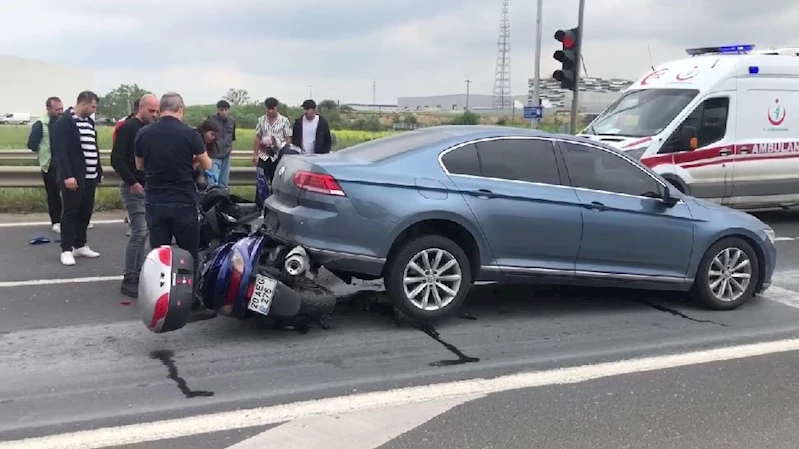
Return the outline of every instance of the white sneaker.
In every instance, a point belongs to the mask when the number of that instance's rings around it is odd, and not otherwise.
[[[94,224],[90,222],[87,227],[87,229],[92,229],[94,226]]]
[[[66,251],[65,251],[61,253],[60,259],[62,264],[66,266],[72,266],[76,264],[76,262],[72,252]]]
[[[61,227],[60,223],[57,223],[52,225],[52,231],[55,233],[59,233],[59,235],[61,231]]]
[[[99,257],[100,254],[90,249],[88,245],[83,246],[83,247],[76,249],[72,251],[72,255],[76,257],[95,258]]]

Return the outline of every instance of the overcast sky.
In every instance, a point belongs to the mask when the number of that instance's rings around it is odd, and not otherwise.
[[[214,102],[229,88],[245,88],[258,100],[270,95],[293,105],[308,97],[311,84],[315,100],[329,98],[347,102],[372,102],[372,80],[377,83],[377,102],[394,104],[398,96],[419,96],[465,92],[464,79],[473,79],[472,93],[492,93],[501,0],[487,0],[140,0],[130,1],[0,0],[0,53],[39,59],[92,69],[95,74],[95,88],[101,95],[121,83],[135,83],[158,94],[171,89],[182,93],[189,103]],[[799,45],[799,2],[784,0],[586,0],[584,55],[589,76],[639,78],[650,66],[648,45],[655,64],[684,56],[685,47],[753,43],[761,47]],[[535,0],[511,0],[511,74],[513,94],[526,94],[528,80],[534,74]],[[542,77],[550,77],[557,63],[551,57],[557,46],[554,30],[577,25],[577,0],[544,0],[542,62]]]

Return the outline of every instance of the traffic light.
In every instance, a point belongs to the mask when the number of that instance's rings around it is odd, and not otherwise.
[[[553,78],[560,82],[562,88],[568,89],[574,91],[577,89],[576,77],[577,79],[578,55],[579,36],[580,31],[579,27],[567,30],[558,30],[555,34],[555,39],[562,43],[562,49],[555,52],[554,57],[557,61],[561,62],[561,69],[553,72]]]

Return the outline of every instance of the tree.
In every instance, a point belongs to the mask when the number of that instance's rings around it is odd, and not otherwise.
[[[451,122],[451,124],[456,125],[475,125],[479,124],[479,116],[471,111],[466,110],[464,113],[454,118]]]
[[[250,95],[246,89],[238,89],[230,88],[227,92],[222,98],[227,101],[233,106],[241,106],[250,103]]]
[[[98,115],[110,118],[119,119],[125,117],[131,113],[134,101],[139,99],[146,94],[151,94],[151,92],[138,86],[137,84],[127,85],[129,84],[123,84],[114,89],[101,98],[98,107]]]
[[[331,100],[327,99],[322,101],[317,105],[320,110],[324,109],[330,111],[338,109],[338,104],[333,100]]]

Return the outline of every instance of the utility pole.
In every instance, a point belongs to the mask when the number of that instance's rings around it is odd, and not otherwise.
[[[309,89],[309,99],[313,100],[313,85],[308,85]]]
[[[467,110],[469,109],[470,99],[470,85],[473,81],[467,78],[464,82],[466,83],[466,102],[465,109]]]
[[[376,80],[374,80],[373,83],[373,106],[375,106],[377,105],[376,96]]]
[[[535,54],[535,67],[533,93],[533,107],[537,107],[541,104],[540,95],[540,76],[541,56],[542,34],[542,20],[543,0],[537,0],[537,8],[536,25],[537,29],[536,33]],[[531,118],[531,128],[536,129],[539,121],[539,119]],[[542,117],[543,115],[543,108],[542,110]]]
[[[578,29],[581,30],[577,33],[576,52],[576,59],[577,63],[574,69],[575,78],[574,81],[575,85],[574,87],[570,119],[570,132],[572,135],[577,134],[577,121],[579,113],[579,103],[578,99],[580,76],[580,64],[582,56],[582,47],[584,30],[583,26],[584,18],[585,0],[580,0],[579,2]]]

